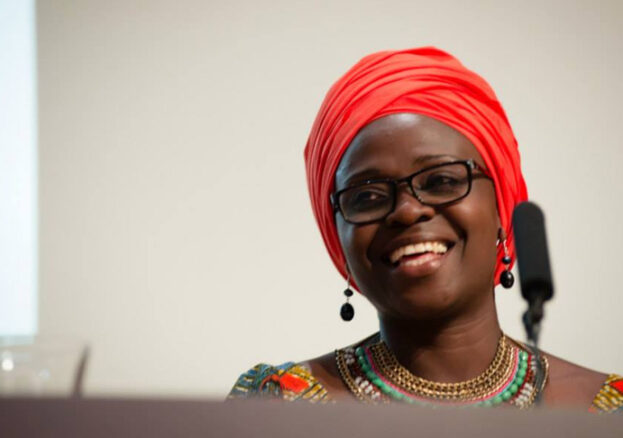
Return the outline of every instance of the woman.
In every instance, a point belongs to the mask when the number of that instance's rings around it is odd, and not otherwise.
[[[240,377],[229,397],[265,396],[317,401],[358,399],[365,402],[390,402],[490,406],[506,404],[520,408],[530,407],[540,398],[545,406],[575,405],[603,412],[619,411],[623,405],[623,381],[619,376],[602,374],[545,354],[538,360],[526,346],[505,336],[499,327],[494,300],[494,285],[511,286],[514,249],[510,219],[514,206],[527,198],[516,141],[501,105],[487,83],[448,54],[434,48],[375,53],[362,59],[330,89],[318,114],[304,153],[313,209],[327,248],[339,272],[347,279],[346,300],[340,315],[347,321],[353,317],[350,285],[355,287],[378,309],[380,332],[349,347],[303,363],[274,366],[260,364]]]

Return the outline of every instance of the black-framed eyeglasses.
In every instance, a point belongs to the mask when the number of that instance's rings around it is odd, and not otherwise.
[[[471,189],[473,179],[479,176],[491,179],[488,172],[471,159],[438,164],[422,169],[406,177],[399,179],[372,179],[350,187],[332,193],[330,199],[335,212],[340,212],[346,222],[360,225],[382,220],[395,209],[398,191],[398,186],[404,183],[410,188],[411,193],[421,204],[438,207],[448,205],[464,198],[468,195]],[[483,173],[474,175],[474,170],[478,170]]]

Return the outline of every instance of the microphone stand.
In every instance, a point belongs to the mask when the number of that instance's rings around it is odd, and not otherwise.
[[[527,336],[528,343],[526,345],[532,354],[536,363],[536,369],[535,384],[538,390],[534,403],[537,407],[540,406],[543,384],[544,386],[545,372],[541,358],[541,354],[538,345],[539,337],[541,326],[541,322],[544,315],[543,306],[545,294],[536,293],[528,299],[529,307],[524,313],[522,319]]]

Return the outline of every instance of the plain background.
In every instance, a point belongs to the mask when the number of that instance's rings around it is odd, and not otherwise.
[[[302,151],[316,112],[328,87],[360,57],[377,50],[432,45],[448,50],[489,81],[505,106],[518,139],[530,195],[546,212],[557,296],[548,308],[541,346],[554,354],[606,372],[623,372],[620,299],[623,194],[621,136],[623,121],[623,2],[617,1],[289,1],[41,0],[37,4],[40,184],[40,333],[72,335],[89,341],[93,353],[86,380],[88,394],[224,395],[240,373],[260,361],[273,363],[310,358],[357,341],[376,330],[376,314],[360,295],[354,298],[356,320],[346,325],[338,316],[345,284],[331,265],[314,222],[306,190]],[[503,329],[523,340],[520,316],[524,308],[517,289],[496,291]]]

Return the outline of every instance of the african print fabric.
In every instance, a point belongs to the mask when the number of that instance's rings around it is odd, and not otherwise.
[[[604,383],[598,393],[595,397],[589,411],[601,413],[623,413],[623,377],[615,374],[611,374]]]
[[[230,393],[228,399],[251,398],[275,398],[287,401],[294,401],[301,400],[313,403],[325,403],[330,400],[327,391],[315,378],[306,367],[291,361],[278,366],[273,366],[266,364],[259,364],[240,376]]]

